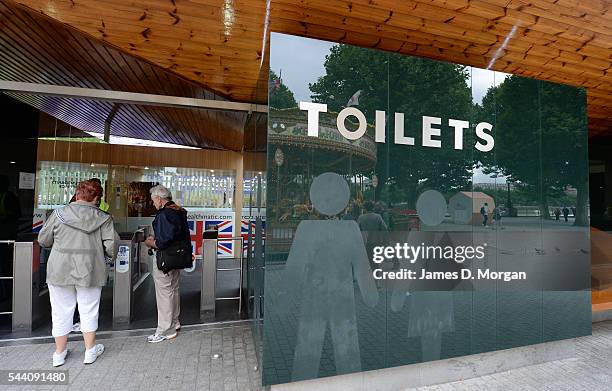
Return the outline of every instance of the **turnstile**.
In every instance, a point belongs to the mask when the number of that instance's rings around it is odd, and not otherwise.
[[[202,264],[202,278],[200,308],[200,316],[202,320],[214,319],[216,306],[216,301],[225,300],[238,300],[238,313],[242,313],[243,291],[244,255],[244,241],[243,237],[232,237],[230,238],[203,239]],[[222,297],[216,296],[217,280],[217,272],[238,272],[238,296]],[[238,267],[222,268],[218,268],[218,261],[217,250],[219,241],[224,242],[230,241],[234,242],[232,246],[234,255],[239,254],[239,263]],[[236,258],[231,259],[236,261]]]
[[[136,267],[140,267],[141,259],[144,255],[145,228],[141,228],[133,233],[121,234],[117,254],[114,265],[113,292],[113,327],[128,326],[131,320],[133,307],[133,292],[147,275],[135,280],[133,270]]]

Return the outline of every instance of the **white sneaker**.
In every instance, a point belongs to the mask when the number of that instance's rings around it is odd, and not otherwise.
[[[72,332],[81,332],[80,323],[81,322],[76,322],[78,323],[73,324],[72,328]]]
[[[158,334],[154,334],[147,337],[147,341],[150,343],[158,343],[167,340],[175,338],[178,334],[176,332],[172,334],[167,336],[166,335]]]
[[[103,344],[97,344],[92,348],[90,349],[85,351],[84,365],[85,364],[91,364],[95,362],[100,355],[102,355],[105,349]]]
[[[53,367],[58,367],[64,365],[66,357],[68,356],[68,350],[67,348],[64,352],[60,353],[54,352],[53,355]]]
[[[180,331],[181,329],[181,324],[179,323],[177,323],[175,327],[176,332],[177,331]]]

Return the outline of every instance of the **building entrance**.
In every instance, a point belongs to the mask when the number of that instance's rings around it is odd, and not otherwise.
[[[52,102],[67,104],[69,109],[61,111],[38,103],[52,98],[43,95],[3,94],[0,98],[5,121],[1,127],[8,138],[0,147],[5,158],[0,165],[0,265],[0,339],[28,336],[47,336],[51,334],[50,310],[46,274],[50,250],[39,246],[37,236],[51,214],[72,201],[78,182],[94,178],[100,179],[105,195],[100,207],[112,215],[115,229],[121,238],[117,259],[107,259],[107,278],[100,305],[99,330],[142,329],[156,326],[157,312],[153,274],[156,267],[155,256],[143,243],[152,230],[151,224],[157,211],[151,201],[149,190],[160,183],[171,191],[175,202],[187,210],[194,261],[192,267],[183,270],[180,277],[181,307],[180,323],[184,325],[246,319],[254,299],[249,293],[249,262],[254,256],[255,239],[262,240],[265,215],[265,157],[226,149],[199,148],[200,128],[192,122],[205,110],[187,108],[151,109],[142,105],[92,100],[86,101],[92,111],[83,110],[85,100],[53,97]],[[168,142],[158,124],[181,124],[167,130],[178,136]],[[101,124],[90,115],[105,107],[110,109]],[[229,117],[236,113],[216,111],[214,115]],[[20,253],[17,244],[25,244],[28,251]],[[150,121],[144,113],[152,114]]]

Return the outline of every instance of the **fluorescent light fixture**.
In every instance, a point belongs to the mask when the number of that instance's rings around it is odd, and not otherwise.
[[[16,164],[16,161],[10,161],[10,164]]]
[[[120,145],[140,146],[145,147],[161,147],[166,148],[189,149],[200,149],[200,148],[169,143],[141,139],[128,137],[116,136],[111,135],[110,137],[109,144]],[[100,133],[90,132],[86,132],[88,134],[103,141],[104,135]]]

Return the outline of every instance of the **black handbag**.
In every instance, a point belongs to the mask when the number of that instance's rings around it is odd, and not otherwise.
[[[165,249],[157,251],[156,256],[157,268],[165,274],[172,270],[177,270],[191,267],[193,262],[192,255],[192,249],[191,242],[178,241],[171,244]]]

